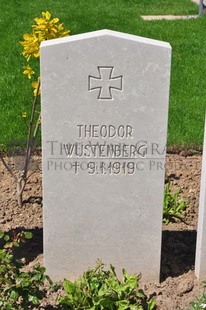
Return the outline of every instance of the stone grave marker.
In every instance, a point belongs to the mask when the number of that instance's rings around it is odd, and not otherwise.
[[[198,220],[197,237],[196,250],[195,269],[195,273],[196,275],[199,280],[204,280],[206,277],[206,118],[205,120],[205,124],[204,143],[203,150],[202,163],[201,182],[200,189],[199,210]]]
[[[55,280],[66,278],[75,279],[89,267],[93,267],[98,258],[106,264],[113,264],[119,273],[123,267],[130,273],[137,273],[141,272],[145,281],[159,281],[163,198],[164,193],[165,153],[167,130],[171,48],[167,43],[108,30],[99,31],[43,42],[41,46],[41,77],[43,160],[44,239],[44,259],[48,274]]]

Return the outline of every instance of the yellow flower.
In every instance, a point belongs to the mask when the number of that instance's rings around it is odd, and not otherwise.
[[[22,54],[27,60],[29,60],[31,56],[35,58],[38,58],[40,55],[40,51],[39,46],[40,48],[40,43],[39,39],[34,32],[31,34],[27,34],[29,33],[24,34],[23,39],[24,37],[24,41],[19,43],[24,47]]]
[[[65,30],[63,24],[59,24],[59,19],[57,18],[51,18],[51,13],[47,11],[46,12],[42,12],[42,18],[35,18],[34,20],[36,23],[37,24],[32,26],[33,30],[38,36],[40,42],[51,39],[62,37],[69,35],[70,31]]]
[[[37,94],[38,87],[39,87],[38,96],[40,93],[40,87],[39,86],[40,78],[39,76],[37,81],[33,81],[32,84],[32,86],[34,89],[33,93],[34,91],[34,96],[38,95]]]
[[[46,12],[42,12],[42,17],[40,18],[35,18],[34,20],[36,24],[32,26],[32,33],[30,34],[27,33],[23,35],[24,41],[20,42],[20,43],[24,48],[22,54],[29,62],[30,57],[39,58],[40,54],[40,44],[42,41],[57,38],[63,37],[69,35],[70,31],[71,30],[65,30],[63,23],[60,23],[58,18],[54,18],[52,19],[51,13],[47,11]]]
[[[23,47],[22,55],[29,61],[31,57],[37,59],[40,57],[40,45],[42,41],[52,39],[63,37],[69,35],[70,30],[65,30],[63,23],[60,23],[59,18],[53,18],[50,12],[47,11],[42,13],[40,18],[34,18],[35,23],[32,27],[32,33],[27,33],[23,35],[24,41],[20,42]],[[30,80],[35,73],[29,65],[23,67],[23,74],[27,75]],[[35,96],[40,94],[40,88],[38,88],[40,79],[40,76],[37,81],[32,82],[32,86],[34,89],[34,94]],[[36,93],[38,89],[38,94]]]
[[[30,80],[33,74],[34,76],[34,72],[35,73],[29,65],[25,66],[23,66],[24,72],[23,70],[23,74],[27,75]]]
[[[44,17],[47,21],[48,20],[51,18],[51,13],[47,11],[46,12],[42,12],[43,19]]]
[[[27,116],[27,112],[23,112],[21,113],[22,117],[22,118],[26,118]]]

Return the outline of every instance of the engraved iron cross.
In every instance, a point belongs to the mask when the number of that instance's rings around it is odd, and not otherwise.
[[[114,67],[106,66],[98,66],[99,77],[89,76],[89,91],[96,90],[94,89],[99,89],[98,99],[111,100],[113,99],[112,94],[112,89],[114,89],[120,91],[122,90],[122,84],[123,76],[121,75],[122,76],[113,77],[113,75]]]

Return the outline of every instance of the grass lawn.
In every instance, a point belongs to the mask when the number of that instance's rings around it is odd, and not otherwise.
[[[23,33],[31,31],[31,26],[35,17],[40,16],[41,12],[48,10],[52,13],[54,17],[59,17],[67,29],[71,30],[73,35],[105,28],[169,42],[173,49],[169,122],[168,143],[172,145],[187,146],[201,146],[203,138],[204,117],[206,104],[206,89],[205,85],[206,67],[206,44],[205,35],[206,17],[195,19],[171,21],[156,21],[148,22],[141,20],[140,15],[159,14],[198,14],[198,6],[189,0],[106,0],[102,1],[94,0],[69,0],[48,0],[44,2],[40,0],[11,0],[0,2],[0,35],[1,39],[0,52],[0,66],[1,70],[0,79],[0,104],[1,108],[0,119],[1,132],[0,139],[0,147],[4,149],[10,140],[25,140],[27,133],[28,119],[23,119],[20,112],[25,111],[29,114],[33,97],[32,89],[29,80],[22,73],[22,66],[26,64],[24,59],[21,55],[22,48],[18,42],[22,40]]]

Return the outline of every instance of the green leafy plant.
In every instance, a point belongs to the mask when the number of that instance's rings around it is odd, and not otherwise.
[[[21,232],[11,237],[7,234],[0,232],[1,243],[0,252],[0,309],[2,310],[31,309],[32,306],[39,304],[44,295],[44,291],[42,288],[43,284],[46,279],[51,283],[51,281],[48,276],[45,275],[45,268],[38,265],[35,265],[31,271],[23,271],[26,263],[21,260],[16,259],[14,253],[15,248],[20,247],[23,242],[27,239],[31,239],[32,234],[28,232]]]
[[[151,310],[155,309],[155,302],[153,298],[149,299],[139,287],[138,282],[141,276],[135,275],[129,275],[123,268],[122,272],[123,276],[122,281],[118,279],[114,268],[111,264],[109,270],[104,270],[104,265],[99,261],[96,266],[96,267],[85,272],[79,279],[74,282],[68,280],[64,280],[63,285],[65,291],[68,295],[59,299],[59,303],[63,306],[63,309],[85,309],[98,310],[102,309],[113,310],[117,309],[122,310],[130,309],[133,310]]]
[[[168,224],[176,219],[181,219],[179,220],[183,221],[182,212],[185,210],[186,206],[186,202],[182,197],[181,199],[179,193],[180,195],[181,190],[179,190],[173,194],[171,191],[171,182],[169,182],[166,187],[165,189],[164,198],[163,217],[163,222],[166,224]]]
[[[206,309],[206,295],[205,293],[196,301],[191,303],[191,308],[188,310],[199,310]]]

